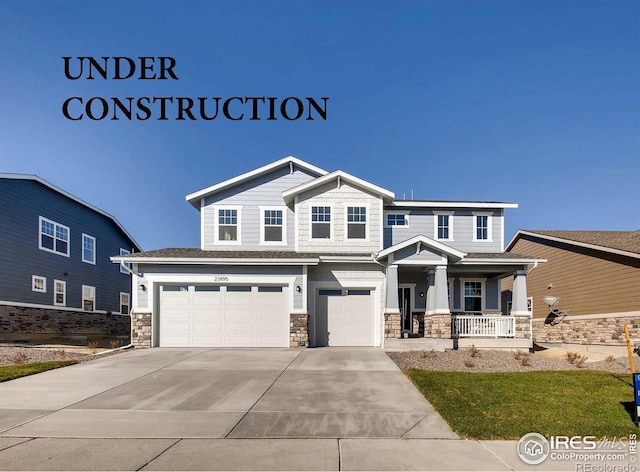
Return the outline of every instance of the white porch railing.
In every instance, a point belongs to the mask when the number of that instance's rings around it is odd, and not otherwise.
[[[484,316],[462,315],[452,315],[452,334],[454,338],[471,337],[494,337],[492,338],[505,337],[514,338],[516,322],[514,316]]]

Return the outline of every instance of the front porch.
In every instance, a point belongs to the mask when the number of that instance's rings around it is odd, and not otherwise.
[[[489,348],[525,349],[532,347],[531,332],[531,314],[527,308],[526,279],[528,264],[536,262],[517,255],[500,253],[492,254],[466,254],[421,236],[379,253],[382,258],[387,258],[384,345],[400,347],[411,346],[437,350],[470,346]],[[513,302],[509,314],[501,307],[500,280],[506,277],[513,277]],[[435,343],[427,340],[440,340]]]

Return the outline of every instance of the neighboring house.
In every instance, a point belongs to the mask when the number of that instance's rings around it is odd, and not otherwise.
[[[628,323],[634,338],[640,337],[640,231],[572,231],[550,230],[519,230],[507,247],[507,251],[517,253],[525,252],[549,261],[528,275],[528,292],[533,315],[533,341],[591,344],[621,344],[625,342],[623,324]],[[560,297],[560,302],[552,308],[569,314],[563,319],[549,315],[551,310],[544,300],[545,296]],[[502,286],[504,307],[509,303],[512,288],[509,280],[505,279]]]
[[[504,209],[517,207],[515,203],[397,200],[390,191],[342,171],[328,172],[294,157],[288,157],[187,195],[186,200],[201,213],[201,247],[158,250],[111,258],[116,262],[133,264],[134,279],[132,343],[143,346],[383,346],[406,336],[437,339],[440,347],[488,343],[527,348],[530,344],[525,275],[528,267],[538,262],[535,258],[503,253]],[[500,279],[515,276],[515,305],[511,316],[501,316]]]
[[[0,340],[25,340],[56,335],[113,334],[124,326],[127,338],[129,316],[113,318],[112,314],[129,315],[131,304],[131,273],[110,261],[110,256],[140,251],[140,247],[114,217],[34,175],[10,174],[0,173],[0,220],[2,224],[0,235]]]

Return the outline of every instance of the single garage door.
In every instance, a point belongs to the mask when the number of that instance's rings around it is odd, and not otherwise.
[[[315,336],[316,346],[374,346],[374,289],[319,289],[316,296]]]
[[[253,285],[162,285],[160,293],[159,342],[162,347],[289,347],[289,316],[287,290],[287,286]]]

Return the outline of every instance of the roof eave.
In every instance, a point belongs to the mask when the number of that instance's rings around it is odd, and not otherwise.
[[[271,259],[263,258],[200,258],[178,257],[138,257],[114,256],[109,259],[115,263],[139,263],[169,265],[194,264],[195,265],[317,265],[319,262],[319,258],[275,258]]]
[[[448,202],[426,201],[412,201],[403,200],[399,201],[393,201],[390,205],[398,207],[430,207],[437,208],[486,208],[497,209],[518,208],[519,204],[510,202],[458,202],[452,201]]]
[[[327,175],[327,171],[304,161],[294,156],[288,156],[232,178],[223,181],[192,193],[186,195],[185,199],[196,208],[200,208],[199,200],[205,197],[234,185],[269,172],[285,164],[290,163],[294,164],[300,167],[321,175]]]
[[[88,208],[110,219],[130,241],[138,251],[142,251],[141,246],[136,241],[120,223],[114,216],[62,189],[34,174],[22,174],[0,173],[0,178],[19,180],[30,180],[35,181]]]
[[[532,231],[518,230],[516,234],[509,243],[504,251],[509,251],[517,241],[521,235],[526,235],[548,240],[586,248],[600,251],[624,256],[634,258],[640,259],[640,253],[631,252],[594,244],[587,243],[576,241],[569,239],[546,235],[538,233]]]

